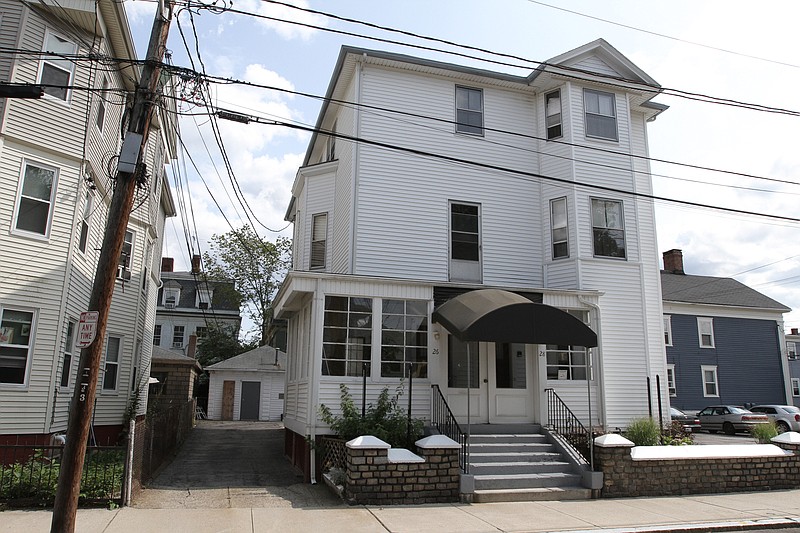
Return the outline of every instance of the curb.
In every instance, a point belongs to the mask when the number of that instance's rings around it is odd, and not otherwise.
[[[740,520],[721,522],[699,523],[680,525],[671,525],[637,526],[625,528],[599,528],[580,530],[570,530],[568,533],[677,533],[743,531],[767,529],[800,528],[800,517],[785,517],[783,518]]]

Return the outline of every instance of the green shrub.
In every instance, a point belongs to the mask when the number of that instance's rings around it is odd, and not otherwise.
[[[394,447],[403,447],[407,445],[408,412],[399,404],[399,398],[403,392],[402,382],[396,389],[394,396],[390,396],[388,387],[384,387],[375,404],[368,404],[364,417],[356,406],[347,386],[340,383],[340,401],[341,415],[331,413],[331,409],[322,403],[319,408],[321,418],[340,438],[348,440],[365,435],[372,435],[386,442]],[[422,420],[412,418],[410,435],[412,443],[422,435],[423,424]]]
[[[632,420],[625,432],[625,437],[631,441],[637,446],[652,446],[660,444],[661,429],[656,421],[650,418],[643,418]]]
[[[689,445],[694,444],[694,436],[692,432],[684,430],[682,423],[678,421],[672,421],[669,425],[664,427],[661,436],[661,441],[663,445]]]
[[[766,423],[761,423],[754,426],[751,431],[751,435],[757,443],[765,444],[769,444],[772,438],[780,434],[774,421],[770,421]]]

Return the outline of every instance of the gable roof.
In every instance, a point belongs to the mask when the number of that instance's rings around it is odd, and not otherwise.
[[[765,309],[786,312],[792,311],[788,307],[749,287],[732,278],[675,274],[661,270],[662,301],[674,302],[728,306]]]
[[[269,346],[262,346],[254,349],[218,363],[205,367],[206,370],[228,370],[251,371],[285,371],[286,367],[286,353]]]
[[[189,357],[178,351],[163,348],[159,346],[153,346],[152,357],[151,359],[153,364],[172,364],[179,365],[194,366],[199,370],[201,370],[201,366],[197,360],[191,357]]]

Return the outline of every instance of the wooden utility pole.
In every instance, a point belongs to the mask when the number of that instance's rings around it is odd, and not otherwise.
[[[128,131],[124,140],[118,168],[115,186],[89,304],[89,310],[98,312],[96,337],[92,343],[81,351],[78,385],[75,389],[71,405],[65,444],[53,511],[51,533],[71,533],[75,531],[77,509],[82,472],[89,434],[101,360],[105,343],[105,332],[116,279],[117,268],[135,193],[137,173],[147,141],[152,115],[159,90],[160,67],[164,54],[175,0],[160,0],[152,28],[145,64],[137,87]]]

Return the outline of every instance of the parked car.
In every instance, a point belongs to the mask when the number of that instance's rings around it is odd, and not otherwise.
[[[717,405],[704,408],[697,414],[701,424],[701,429],[709,431],[709,433],[715,433],[721,430],[731,436],[737,432],[749,432],[756,424],[769,422],[769,418],[764,413],[754,413],[748,410],[738,406],[728,405]]]
[[[780,434],[789,431],[795,431],[800,432],[800,407],[789,405],[758,405],[749,409],[755,413],[761,413],[766,414],[771,421],[775,422]]]
[[[670,406],[671,421],[680,423],[684,431],[689,432],[695,431],[700,429],[701,425],[699,418],[695,416],[689,415],[679,409]]]

